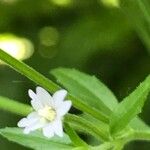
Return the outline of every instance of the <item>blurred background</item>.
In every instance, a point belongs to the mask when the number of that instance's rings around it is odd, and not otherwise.
[[[110,88],[116,95],[120,101],[132,91],[150,72],[150,52],[142,41],[137,31],[128,16],[126,11],[119,8],[116,0],[35,0],[0,0],[0,47],[18,59],[22,60],[49,78],[54,79],[49,73],[50,70],[57,67],[64,67],[75,68],[90,74],[94,74]],[[30,88],[35,89],[36,85],[10,68],[2,62],[0,62],[0,95],[8,97],[25,103],[29,103],[29,98],[26,91]],[[20,117],[0,110],[0,127],[15,126]],[[0,142],[1,150],[9,150],[10,148],[16,150],[26,150],[26,148],[10,142],[0,137]],[[145,142],[133,142],[126,146],[126,150],[131,149],[135,150],[139,149],[146,150],[150,148],[150,144]],[[140,117],[150,124],[150,119],[149,115],[150,111],[150,103],[148,100]]]

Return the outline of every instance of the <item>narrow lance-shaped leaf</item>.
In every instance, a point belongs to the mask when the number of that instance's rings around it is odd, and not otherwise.
[[[143,120],[138,117],[134,118],[133,120],[131,120],[130,124],[129,124],[132,129],[134,129],[134,131],[140,131],[138,130],[143,131],[149,131],[150,133],[150,126],[147,125]]]
[[[74,69],[59,68],[51,71],[51,72],[64,87],[67,88],[70,93],[76,97],[77,97],[88,103],[89,105],[101,110],[105,113],[109,114],[116,106],[117,104],[117,100],[113,93],[99,80],[94,76],[91,76],[84,73],[78,71]]]
[[[129,123],[136,115],[140,113],[145,101],[150,90],[150,74],[136,89],[117,106],[112,115],[110,119],[110,130],[112,134],[116,134],[117,133],[126,127]]]
[[[66,135],[65,134],[63,138],[54,137],[50,139],[46,138],[39,132],[38,131],[30,134],[28,135],[24,134],[21,129],[17,128],[3,128],[5,129],[0,129],[0,134],[9,140],[15,142],[24,146],[27,147],[37,150],[42,150],[40,149],[47,150],[51,149],[60,150],[71,150],[75,147],[71,146],[71,142],[68,136]]]

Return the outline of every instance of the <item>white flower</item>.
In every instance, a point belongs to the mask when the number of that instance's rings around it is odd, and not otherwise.
[[[55,134],[61,137],[63,136],[63,129],[62,120],[64,115],[68,112],[71,107],[71,101],[69,100],[64,101],[65,98],[67,94],[67,91],[65,90],[60,90],[54,93],[52,97],[44,88],[38,87],[36,89],[36,93],[35,93],[31,90],[28,91],[29,95],[31,98],[31,104],[34,110],[34,111],[30,113],[27,117],[22,119],[18,122],[18,126],[22,128],[24,128],[24,132],[25,134],[29,134],[30,132],[38,129],[42,129],[44,136],[48,137],[49,138],[53,137]]]

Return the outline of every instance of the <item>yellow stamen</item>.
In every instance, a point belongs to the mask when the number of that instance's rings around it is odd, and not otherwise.
[[[54,120],[56,116],[56,112],[52,107],[46,106],[44,108],[39,110],[38,113],[39,115],[43,117],[47,120],[49,121],[53,121]]]

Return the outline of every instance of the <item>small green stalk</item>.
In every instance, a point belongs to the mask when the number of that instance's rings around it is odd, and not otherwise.
[[[100,140],[98,141],[109,141],[109,136],[108,132],[103,129],[100,129],[95,125],[91,122],[83,118],[76,115],[68,114],[67,116],[66,114],[65,121],[65,122],[69,123],[72,127],[76,128],[83,132],[88,133],[92,135],[98,139]],[[89,130],[86,130],[87,129]]]
[[[136,140],[139,140],[150,141],[150,131],[145,131],[147,130],[144,131],[140,130],[142,131],[137,131],[133,130],[126,138],[127,143],[128,142]]]
[[[78,147],[82,146],[80,147],[86,147],[84,148],[88,149],[88,144],[85,143],[78,135],[75,131],[68,123],[64,123],[64,127],[67,134],[68,136],[69,134],[70,139],[71,139],[73,144]]]
[[[27,115],[32,111],[32,107],[28,106],[30,105],[23,104],[19,102],[12,100],[9,99],[5,97],[0,96],[0,109],[2,109],[6,111],[8,111],[12,113],[14,113],[20,115],[26,116]]]

